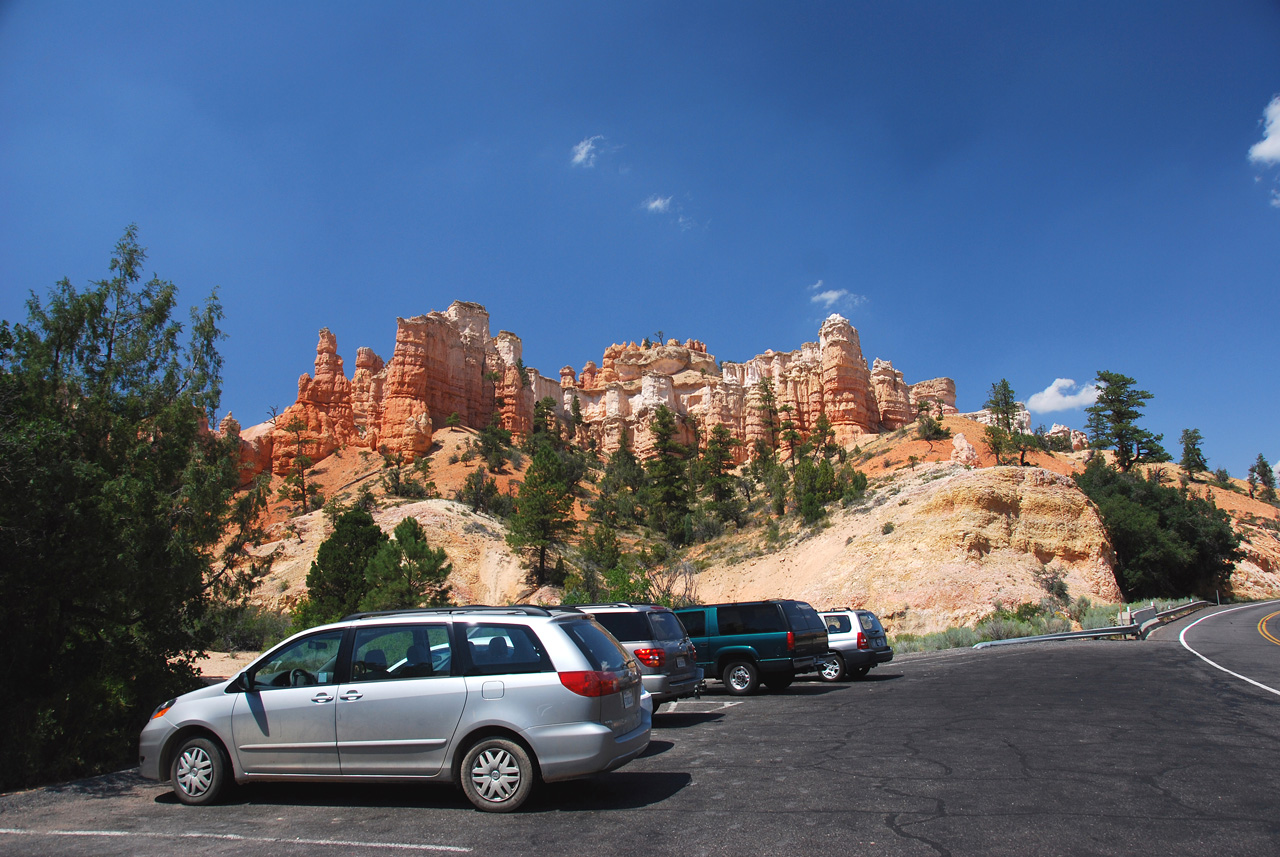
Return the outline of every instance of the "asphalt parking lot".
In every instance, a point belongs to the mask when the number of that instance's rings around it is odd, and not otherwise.
[[[592,780],[543,786],[522,812],[507,816],[476,813],[458,791],[446,786],[258,785],[240,788],[227,805],[201,809],[182,806],[161,786],[140,780],[131,772],[0,798],[0,853],[12,855],[85,854],[387,854],[391,853],[740,855],[781,853],[1051,855],[1139,853],[1265,855],[1280,853],[1280,796],[1275,769],[1280,751],[1280,699],[1244,684],[1192,656],[1172,636],[1144,642],[1076,642],[901,657],[857,683],[798,682],[785,693],[733,699],[717,689],[657,717],[649,752],[625,768]]]

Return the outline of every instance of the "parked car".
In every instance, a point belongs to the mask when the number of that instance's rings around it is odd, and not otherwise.
[[[839,681],[865,677],[874,666],[891,661],[893,657],[893,650],[889,645],[883,628],[877,616],[872,611],[857,609],[826,610],[820,614],[827,628],[830,651],[819,659],[819,675],[823,681]]]
[[[786,689],[798,675],[816,671],[817,659],[829,651],[826,627],[814,609],[806,602],[791,600],[762,601],[720,604],[677,609],[675,613],[687,630],[696,648],[699,664],[709,676],[719,677],[731,695],[745,695],[755,692],[761,683],[776,693]]]
[[[697,665],[696,650],[681,622],[671,610],[663,606],[642,604],[614,603],[574,605],[578,609],[592,616],[616,638],[639,662],[643,686],[652,695],[655,711],[662,703],[695,695],[703,682],[704,670]]]
[[[440,781],[458,783],[476,808],[501,813],[519,808],[539,781],[560,781],[616,769],[638,756],[649,743],[652,718],[637,662],[596,621],[576,610],[515,607],[432,608],[357,615],[297,634],[267,652],[230,680],[163,703],[141,733],[139,759],[142,776],[172,783],[177,798],[188,805],[214,803],[233,781],[284,780]]]

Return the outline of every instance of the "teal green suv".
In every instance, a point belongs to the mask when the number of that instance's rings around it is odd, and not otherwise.
[[[829,650],[826,625],[810,605],[802,601],[779,600],[719,604],[677,609],[676,614],[685,627],[696,649],[698,664],[708,677],[719,678],[731,695],[747,695],[756,691],[761,683],[774,692],[785,690],[798,675],[817,672],[819,661]]]

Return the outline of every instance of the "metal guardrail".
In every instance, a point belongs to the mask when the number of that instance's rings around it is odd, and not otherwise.
[[[1193,601],[1162,612],[1155,611],[1154,606],[1129,612],[1133,620],[1131,624],[1100,629],[1086,630],[982,642],[974,645],[973,649],[1047,641],[1079,639],[1097,639],[1121,636],[1132,636],[1145,639],[1150,630],[1186,611],[1209,606],[1209,602],[1201,601]]]

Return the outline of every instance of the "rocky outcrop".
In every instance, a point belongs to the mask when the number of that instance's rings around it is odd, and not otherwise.
[[[862,353],[857,330],[843,317],[833,314],[820,326],[819,341],[790,352],[767,351],[745,362],[719,364],[699,340],[615,344],[606,349],[599,363],[588,361],[579,372],[566,365],[554,380],[522,365],[520,337],[504,330],[490,337],[488,312],[481,305],[458,301],[443,311],[397,320],[395,347],[389,362],[367,347],[357,348],[354,374],[347,379],[334,335],[327,328],[320,332],[313,373],[300,376],[298,399],[266,429],[272,471],[286,474],[298,453],[317,462],[342,445],[397,452],[411,459],[430,449],[432,430],[456,414],[460,425],[481,429],[496,412],[501,425],[519,438],[529,433],[535,402],[550,397],[565,420],[576,401],[584,422],[576,428],[580,440],[609,455],[627,439],[641,458],[652,452],[651,420],[662,405],[677,414],[677,441],[688,444],[720,424],[742,443],[734,449],[738,461],[747,459],[756,441],[777,444],[777,424],[788,420],[805,437],[824,415],[839,442],[849,446],[862,436],[906,425],[915,419],[916,402],[924,398],[939,402],[944,413],[955,413],[954,382],[942,377],[909,387],[890,362],[877,360],[872,370]],[[763,403],[768,387],[778,413],[771,432]],[[262,444],[245,460],[260,461]]]
[[[1069,441],[1072,451],[1080,451],[1089,448],[1089,436],[1084,432],[1072,429],[1064,425],[1054,424],[1050,430],[1046,433],[1046,437],[1050,439],[1063,438]]]
[[[976,448],[968,441],[963,433],[957,433],[953,438],[953,450],[951,456],[952,461],[967,467],[977,466],[979,459]]]
[[[1096,509],[1070,478],[1036,468],[1000,467],[967,471],[955,465],[939,464],[900,473],[884,504],[836,513],[824,531],[747,562],[711,567],[697,576],[697,597],[707,603],[773,597],[801,598],[819,607],[848,605],[876,610],[894,633],[925,633],[973,623],[990,612],[997,600],[1007,606],[1039,602],[1047,596],[1045,581],[1061,578],[1071,597],[1087,596],[1095,602],[1117,603],[1122,599],[1114,574],[1114,553]]]
[[[934,412],[936,417],[957,415],[955,382],[951,379],[946,377],[927,380],[909,386],[909,397],[913,415],[915,414],[920,403],[927,402],[935,405]],[[941,413],[937,413],[940,406]]]

